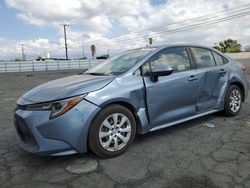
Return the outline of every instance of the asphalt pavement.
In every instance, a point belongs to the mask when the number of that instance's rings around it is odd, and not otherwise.
[[[0,75],[0,187],[22,187],[26,188],[65,187],[70,188],[77,187],[103,187],[107,188],[116,187],[144,187],[195,188],[212,187],[216,188],[223,187],[241,188],[250,186],[250,96],[243,105],[241,112],[235,117],[229,118],[220,113],[214,114],[151,133],[144,135],[138,135],[132,146],[122,155],[116,158],[103,160],[90,153],[81,155],[76,155],[61,157],[43,157],[30,154],[20,149],[16,141],[17,135],[14,129],[13,120],[13,111],[17,99],[24,93],[30,89],[40,84],[50,80],[74,74],[81,71],[51,72],[5,73]],[[250,60],[242,60],[247,65],[250,69]],[[207,126],[207,123],[213,123],[214,126]],[[248,71],[248,79],[250,82],[250,72]]]

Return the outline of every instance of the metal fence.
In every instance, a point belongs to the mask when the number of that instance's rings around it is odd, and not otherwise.
[[[0,73],[7,72],[19,72],[38,71],[58,70],[83,69],[86,68],[88,68],[97,64],[101,61],[99,60],[62,60],[58,61],[54,60],[48,60],[46,61],[30,61],[10,62],[0,62]]]

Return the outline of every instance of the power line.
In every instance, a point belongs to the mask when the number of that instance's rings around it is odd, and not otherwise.
[[[189,30],[214,24],[226,21],[231,20],[245,16],[249,15],[250,13],[250,11],[245,11],[247,12],[244,12],[220,18],[202,22],[196,24],[191,24],[181,27],[173,29],[169,29],[158,32],[157,32],[154,34],[144,34],[144,35],[127,39],[119,40],[114,40],[110,42],[102,43],[104,42],[96,43],[95,43],[97,46],[111,44],[117,44],[122,43],[122,44],[133,41],[137,39],[142,39],[150,37],[155,37],[160,36],[164,34],[170,34],[183,31]],[[74,45],[77,44],[79,43],[74,43]],[[169,25],[164,25],[167,26]]]
[[[137,31],[134,38],[128,35],[124,37],[124,36],[109,39],[110,41],[104,42],[100,40],[98,44],[98,40],[91,42],[92,41],[86,42],[84,42],[85,46],[88,44],[94,43],[98,47],[107,47],[108,44],[112,45],[123,44],[129,43],[138,40],[144,40],[145,38],[152,37],[156,37],[160,36],[164,38],[167,35],[194,29],[211,25],[229,20],[235,19],[238,18],[249,15],[248,12],[244,12],[241,11],[248,10],[249,10],[249,3],[236,7],[225,10],[219,11],[213,13],[198,17],[193,18],[164,25],[152,28],[151,29],[152,31],[156,30],[157,31],[153,34],[149,34],[151,33],[139,35],[140,32],[149,32],[149,29],[145,30]],[[62,25],[64,28],[65,49],[66,59],[68,59],[68,48],[66,32],[66,28],[67,24]],[[71,20],[76,20],[82,17],[85,17],[92,14],[97,11],[91,11],[93,12],[88,12],[87,14],[79,16]],[[231,13],[236,13],[239,12],[243,12],[241,14],[235,14],[228,17],[222,17],[224,15],[233,14]],[[72,46],[75,46],[80,43],[73,43]],[[184,23],[189,23],[187,22],[192,22],[192,24],[186,24]],[[183,27],[178,27],[181,23]],[[168,27],[173,26],[173,29]],[[217,13],[222,13],[218,15]],[[204,22],[200,21],[204,20]],[[100,7],[99,5],[98,10]],[[24,53],[23,51],[22,56]],[[58,45],[60,45],[59,42]],[[213,18],[218,18],[216,19]],[[167,27],[168,29],[165,28]]]
[[[213,13],[209,14],[199,17],[197,17],[185,20],[172,23],[165,25],[160,26],[152,28],[151,28],[153,31],[160,28],[164,28],[163,31],[165,31],[165,28],[168,26],[184,23],[197,20],[198,21],[200,22],[202,20],[211,19],[211,17],[209,18],[208,16],[212,16],[212,18],[224,15],[225,14],[238,12],[249,8],[249,3],[245,4],[243,4],[243,5],[232,8],[225,10],[218,11]],[[111,39],[109,39],[114,41],[110,42],[104,42],[100,41],[99,44],[97,39],[97,41],[93,41],[85,42],[85,44],[89,44],[94,43],[97,45],[101,45],[107,43],[111,43],[111,44],[115,42],[115,43],[122,42],[122,43],[125,42],[138,39],[141,39],[142,37],[143,36],[139,35],[139,32],[144,32],[144,34],[147,30],[140,30],[142,31],[137,31],[136,35],[135,33],[136,38],[131,38],[131,36],[124,36]],[[92,14],[97,11],[90,11],[86,13],[88,14],[78,16],[73,19],[74,21],[82,17],[85,17]],[[75,45],[79,43],[74,43],[71,45]],[[216,14],[221,13],[223,14],[218,15]],[[96,7],[99,8],[102,6],[100,6]],[[158,33],[159,31],[159,30],[155,32]],[[144,36],[146,34],[142,35]],[[241,10],[236,10],[239,9]],[[149,35],[148,33],[147,36]],[[127,37],[128,39],[125,38]],[[80,43],[82,43],[81,41]],[[103,8],[103,5],[102,7]]]
[[[245,10],[250,8],[250,3],[246,4],[236,7],[221,11],[218,11],[213,13],[198,17],[193,18],[180,21],[171,23],[166,25],[166,24],[157,27],[146,29],[148,30],[143,30],[137,31],[135,35],[141,36],[139,35],[141,32],[145,33],[147,31],[151,30],[156,30],[158,28],[164,28],[165,31],[166,27],[167,26],[169,26],[184,23],[196,20],[199,21],[205,20],[212,19],[215,17],[226,15],[230,13],[237,13],[237,12]],[[116,37],[118,38],[113,38],[113,41],[120,41],[127,40],[126,37],[132,38],[129,36],[124,35],[126,36]],[[90,43],[95,43],[95,44],[99,41],[97,40],[93,41]],[[216,15],[214,14],[221,13],[224,12],[223,14]],[[243,7],[243,9],[238,10],[234,10],[240,8]],[[86,42],[89,43],[91,42]],[[209,16],[211,17],[208,17]],[[123,38],[125,39],[122,39]]]
[[[114,45],[121,44],[125,45],[124,44],[132,43],[130,42],[133,41],[137,39],[141,39],[142,40],[148,37],[148,36],[152,37],[156,37],[161,36],[162,38],[166,38],[167,35],[185,31],[190,30],[191,30],[207,26],[235,19],[245,16],[249,15],[250,13],[250,11],[245,11],[247,12],[244,12],[221,18],[199,23],[197,24],[191,24],[173,29],[171,29],[160,32],[153,34],[149,34],[141,36],[142,37],[130,38],[129,40],[117,42],[112,42],[114,41],[102,43],[96,44],[97,47],[102,49],[107,48],[107,45],[113,46]],[[73,45],[69,48],[73,48],[78,45]],[[75,44],[77,44],[76,42]]]
[[[167,24],[169,26],[183,23],[193,21],[200,21],[210,19],[216,17],[225,15],[233,13],[236,13],[240,11],[248,10],[250,7],[250,3],[248,3],[240,6],[238,6],[224,10],[217,11],[212,13],[197,17],[195,17],[188,19],[183,20],[175,22],[174,22]],[[165,28],[166,25],[165,24],[160,26],[149,28],[146,30],[152,30],[150,31],[161,28]],[[136,31],[136,33],[146,31],[144,30],[138,30],[140,31]],[[223,14],[218,14],[218,13],[222,13]],[[242,9],[239,8],[243,7],[242,8]]]
[[[169,31],[169,33],[163,33],[156,35],[149,35],[152,36],[162,36],[160,37],[164,38],[168,37],[169,34],[172,34],[185,31],[190,30],[191,30],[207,26],[222,22],[235,19],[238,18],[249,15],[249,13],[247,14],[237,16],[227,19],[222,20],[218,20],[215,22],[206,23],[201,25],[195,25],[191,27],[187,28],[177,28],[179,29]],[[117,44],[122,44],[122,45],[131,43],[131,41],[129,40],[127,41],[119,42],[111,44],[109,45],[111,46],[116,45],[117,47]],[[98,48],[107,46],[107,42],[106,44],[103,44],[97,45]],[[143,39],[142,40],[146,38],[148,36],[143,36],[139,39]]]
[[[164,34],[176,33],[179,32],[193,29],[201,27],[208,25],[212,25],[218,23],[230,20],[245,16],[249,15],[250,13],[250,11],[246,11],[248,12],[245,12],[238,14],[222,18],[216,19],[210,21],[202,22],[197,24],[193,24],[181,27],[178,28],[165,30],[160,32],[156,32],[155,34],[146,34],[141,37],[136,37],[125,41],[127,41],[129,41],[137,39],[149,37],[150,36],[155,37],[160,36]],[[120,42],[124,42],[124,41],[120,41]]]

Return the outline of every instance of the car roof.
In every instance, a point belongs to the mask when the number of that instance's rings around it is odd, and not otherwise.
[[[183,46],[188,47],[197,47],[211,49],[217,51],[217,50],[211,47],[210,47],[203,45],[195,44],[179,43],[173,43],[171,44],[152,45],[148,45],[136,48],[125,50],[127,51],[136,50],[148,48],[156,48],[157,50],[162,49],[169,47]]]
[[[147,48],[156,48],[156,50],[160,50],[168,47],[176,47],[180,46],[189,47],[196,47],[209,49],[214,51],[225,57],[230,58],[227,55],[221,52],[214,48],[208,46],[196,44],[180,43],[173,43],[169,44],[155,45],[148,45],[146,46],[133,49],[130,50],[133,50]]]
[[[146,46],[147,49],[147,47],[150,48],[163,48],[175,46],[189,46],[198,47],[211,49],[212,48],[204,45],[195,44],[181,43],[170,43],[172,44],[168,44],[154,45]],[[142,47],[140,48],[144,48],[146,47]]]

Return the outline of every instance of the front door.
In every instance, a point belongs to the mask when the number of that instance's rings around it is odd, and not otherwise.
[[[143,73],[157,69],[160,67],[172,67],[173,71],[172,75],[164,76],[160,76],[157,81],[153,80],[148,76],[144,76],[144,80],[146,91],[146,99],[150,122],[152,127],[156,127],[162,125],[175,121],[188,117],[192,116],[196,114],[196,107],[198,99],[198,85],[199,79],[197,76],[197,70],[193,70],[190,63],[189,56],[185,47],[171,47],[163,50],[152,56],[149,60],[143,67]]]

